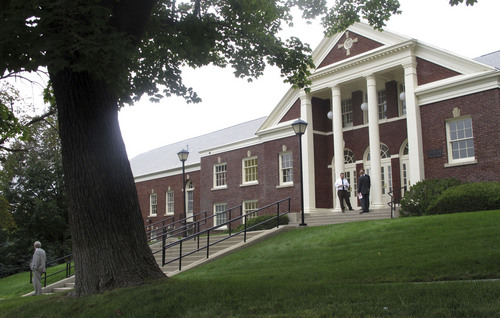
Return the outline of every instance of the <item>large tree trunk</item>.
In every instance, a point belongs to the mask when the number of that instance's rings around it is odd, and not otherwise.
[[[140,284],[147,280],[165,277],[155,261],[147,242],[134,181],[119,127],[117,101],[113,94],[107,90],[105,83],[94,79],[87,73],[76,73],[66,69],[51,75],[57,102],[64,171],[69,203],[69,216],[75,265],[76,282],[75,291],[78,296],[92,294],[118,287]]]

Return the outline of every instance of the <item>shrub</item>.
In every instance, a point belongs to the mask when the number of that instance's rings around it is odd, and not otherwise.
[[[275,217],[275,215],[261,215],[263,216],[258,216],[247,220],[247,228],[251,227],[267,220],[269,220],[268,222],[261,224],[250,229],[248,230],[251,231],[265,230],[270,229],[276,227],[276,220],[270,220],[270,219]],[[289,220],[288,215],[283,215],[279,217],[279,225],[285,225],[289,224]],[[244,224],[242,224],[238,226],[237,231],[240,231],[244,229]]]
[[[423,180],[410,187],[409,191],[405,193],[405,195],[401,200],[401,216],[417,216],[424,215],[427,213],[430,206],[438,197],[443,191],[449,188],[460,184],[459,180],[452,178],[448,179],[441,179]]]
[[[450,188],[442,192],[440,196],[431,204],[426,214],[445,214],[462,212],[483,211],[485,210],[500,209],[500,182],[483,182],[481,183],[470,183],[464,184]]]

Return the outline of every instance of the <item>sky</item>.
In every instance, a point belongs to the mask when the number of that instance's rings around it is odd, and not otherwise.
[[[284,83],[277,68],[267,68],[263,76],[248,83],[246,79],[237,79],[230,68],[222,69],[208,66],[194,70],[188,69],[183,70],[183,78],[185,85],[194,89],[203,101],[197,104],[188,104],[181,98],[175,97],[165,98],[159,103],[150,103],[146,96],[133,106],[126,106],[120,111],[119,120],[128,155],[130,159],[144,152],[160,147],[269,115],[290,87]],[[500,29],[500,0],[481,0],[472,7],[463,4],[453,7],[449,5],[448,0],[400,0],[402,14],[392,17],[387,24],[386,29],[471,59],[500,49],[500,37],[498,33]],[[323,29],[318,20],[309,25],[303,21],[297,20],[293,29],[285,31],[283,38],[292,35],[309,44],[313,50],[323,38]],[[25,83],[22,89],[36,101],[37,89]]]
[[[129,158],[152,149],[198,136],[268,115],[274,108],[289,89],[289,85],[284,84],[278,68],[268,68],[262,77],[249,83],[244,79],[237,79],[229,68],[223,69],[212,67],[205,67],[197,70],[186,69],[183,73],[183,78],[186,85],[192,87],[204,101],[197,104],[186,104],[183,99],[175,97],[163,99],[159,104],[149,103],[146,97],[133,106],[122,109],[119,116],[120,123]],[[480,0],[476,5],[467,7],[463,4],[457,7],[451,7],[446,0],[400,0],[402,14],[391,18],[386,28],[391,31],[401,34],[466,57],[472,58],[500,50],[500,37],[497,32],[500,31],[500,0]],[[313,50],[323,38],[323,29],[317,20],[311,25],[298,21],[289,33],[299,37],[304,42],[308,42]]]

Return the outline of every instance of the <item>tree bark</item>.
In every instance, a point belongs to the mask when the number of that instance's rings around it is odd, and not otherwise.
[[[166,278],[155,261],[147,242],[135,185],[119,126],[117,98],[106,87],[104,82],[93,78],[85,72],[78,73],[65,69],[51,75],[57,103],[62,150],[63,164],[69,204],[69,219],[75,263],[76,284],[75,291],[77,296],[93,294],[119,287],[141,284],[150,279]]]

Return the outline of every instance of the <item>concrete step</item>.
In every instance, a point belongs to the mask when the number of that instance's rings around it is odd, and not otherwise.
[[[309,226],[318,226],[332,224],[336,224],[370,220],[387,219],[391,219],[391,212],[390,208],[382,208],[384,209],[371,210],[367,213],[360,214],[361,210],[357,209],[351,211],[347,210],[345,212],[337,211],[326,211],[311,213],[305,213],[304,222]],[[301,219],[300,215],[296,215],[295,219],[290,222],[290,225],[296,226],[301,223]],[[397,217],[397,212],[396,214],[393,210],[392,217]]]

